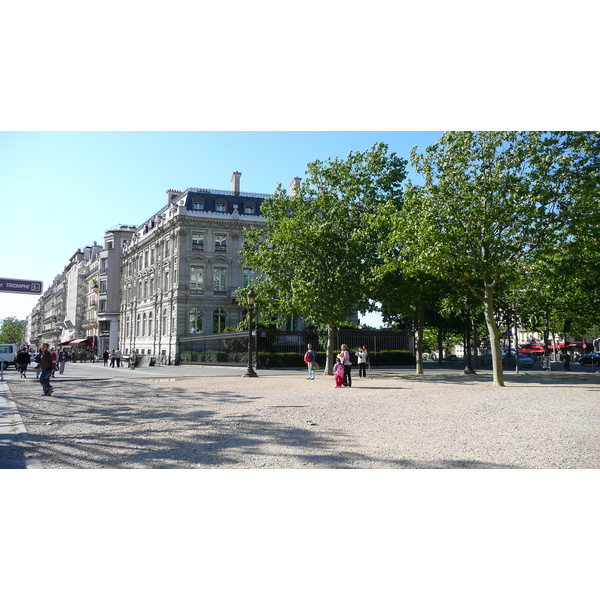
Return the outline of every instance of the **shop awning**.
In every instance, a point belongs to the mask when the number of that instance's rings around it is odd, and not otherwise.
[[[91,338],[83,338],[79,339],[76,339],[63,342],[59,345],[91,345]]]

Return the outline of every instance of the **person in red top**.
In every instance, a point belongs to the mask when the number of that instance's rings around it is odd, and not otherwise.
[[[314,370],[311,368],[316,361],[316,354],[311,343],[307,344],[307,350],[304,357],[304,362],[307,363],[309,376],[306,378],[309,380],[314,380],[315,376]]]

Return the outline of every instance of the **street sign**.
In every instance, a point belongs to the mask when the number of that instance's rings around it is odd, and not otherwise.
[[[43,288],[43,281],[38,281],[15,279],[0,278],[0,292],[34,294],[38,295],[42,294]]]

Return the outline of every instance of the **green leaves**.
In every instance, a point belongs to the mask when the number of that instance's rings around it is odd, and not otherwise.
[[[287,316],[301,315],[318,327],[335,327],[357,309],[367,306],[372,295],[371,265],[376,261],[379,250],[378,209],[387,202],[400,206],[407,161],[389,153],[386,145],[380,143],[365,152],[351,152],[346,159],[315,160],[307,165],[307,176],[292,197],[280,185],[272,198],[262,206],[267,223],[266,232],[249,232],[243,252],[244,263],[263,274],[255,289],[262,296],[268,294],[270,310]]]

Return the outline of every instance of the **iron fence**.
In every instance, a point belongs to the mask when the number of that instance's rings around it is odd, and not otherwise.
[[[302,366],[307,344],[311,343],[317,354],[317,361],[324,364],[327,344],[327,333],[316,331],[281,331],[260,329],[254,332],[254,359],[257,368],[269,368]],[[414,336],[412,331],[391,332],[352,330],[339,330],[334,337],[335,348],[339,349],[343,343],[353,350],[366,345],[372,365],[415,364]],[[180,338],[178,362],[186,363],[247,366],[248,358],[248,331],[221,334],[192,336]]]

